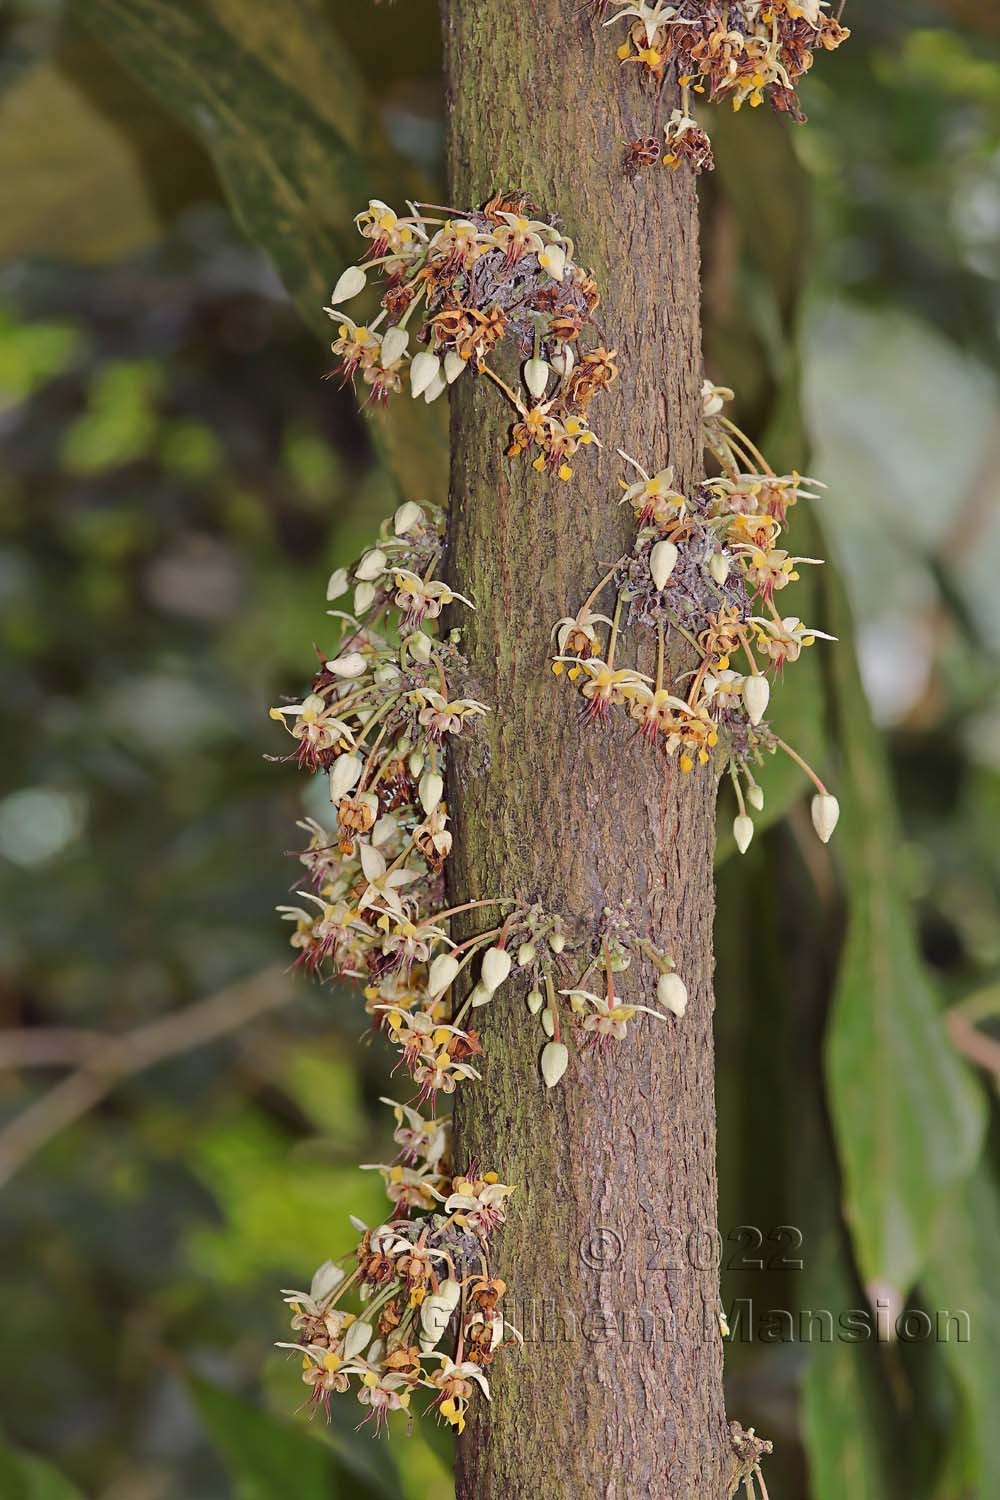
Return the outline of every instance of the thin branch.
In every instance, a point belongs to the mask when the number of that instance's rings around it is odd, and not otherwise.
[[[120,1082],[170,1058],[197,1049],[233,1032],[257,1017],[288,1002],[298,991],[287,971],[276,965],[188,1007],[146,1024],[120,1037],[98,1039],[82,1065],[26,1108],[0,1134],[0,1187],[61,1131],[77,1121],[113,1092]],[[75,1036],[78,1042],[88,1033],[61,1033],[62,1040]],[[24,1033],[16,1032],[7,1035],[23,1042]]]
[[[33,1067],[79,1066],[94,1057],[108,1042],[107,1036],[99,1032],[59,1027],[36,1027],[32,1028],[15,1028],[0,1032],[0,1069],[15,1069]]]

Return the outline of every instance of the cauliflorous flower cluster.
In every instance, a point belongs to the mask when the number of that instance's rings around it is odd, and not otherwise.
[[[377,1432],[383,1428],[391,1411],[408,1411],[414,1394],[428,1392],[427,1413],[433,1412],[461,1433],[475,1390],[490,1398],[487,1370],[500,1348],[521,1338],[499,1309],[507,1285],[490,1273],[489,1236],[504,1220],[511,1188],[499,1182],[496,1172],[455,1174],[450,1162],[450,1123],[423,1119],[413,1108],[386,1100],[395,1109],[398,1155],[395,1163],[380,1166],[395,1210],[389,1220],[371,1229],[353,1216],[351,1222],[362,1237],[353,1254],[353,1270],[329,1260],[316,1270],[308,1291],[286,1290],[283,1295],[291,1310],[294,1341],[278,1345],[302,1355],[302,1379],[310,1390],[309,1406],[328,1411],[332,1395],[353,1390]],[[421,1181],[421,1196],[400,1193],[400,1185],[412,1177]]]
[[[649,0],[598,0],[595,7],[608,27],[624,23],[628,32],[617,53],[623,65],[635,64],[658,90],[669,72],[679,85],[682,99],[664,128],[662,147],[657,134],[630,144],[625,167],[630,174],[657,159],[673,169],[685,163],[698,173],[714,166],[709,136],[693,116],[693,95],[707,95],[711,100],[730,99],[734,111],[746,104],[757,108],[767,97],[775,110],[803,122],[795,85],[811,67],[816,50],[834,51],[851,35],[830,12],[829,0]]]
[[[502,392],[514,411],[510,453],[533,452],[535,469],[570,479],[574,453],[596,441],[587,416],[592,398],[616,377],[616,353],[598,342],[592,318],[600,298],[592,275],[575,262],[573,242],[521,194],[496,195],[482,210],[462,211],[408,203],[409,213],[401,216],[380,200],[372,200],[355,224],[370,246],[368,258],[342,272],[326,312],[340,325],[332,347],[342,379],[354,383],[359,376],[375,400],[385,401],[409,380],[411,396],[431,403],[467,370],[488,377]],[[385,280],[380,311],[368,326],[355,323],[341,308],[364,290],[373,270]],[[512,348],[522,363],[512,385],[489,362],[503,345]]]
[[[781,750],[801,765],[816,787],[811,816],[819,837],[827,843],[839,818],[839,805],[814,771],[766,722],[772,682],[819,638],[833,639],[778,609],[775,598],[799,577],[798,568],[821,560],[794,556],[781,545],[787,514],[801,499],[814,499],[815,482],[797,474],[777,475],[751,442],[724,413],[733,392],[704,382],[704,444],[723,471],[687,496],[676,489],[671,468],[650,474],[634,459],[621,452],[629,471],[622,502],[632,507],[639,528],[635,545],[596,586],[576,614],[557,623],[554,671],[579,686],[586,720],[604,722],[614,708],[627,711],[643,738],[688,774],[711,764],[729,768],[739,808],[733,832],[741,853],[749,847],[755,829],[748,810],[762,810],[764,793],[752,774],[765,755]],[[620,663],[620,648],[626,625],[650,629],[656,640],[655,676]],[[682,637],[696,654],[697,667],[680,682],[665,681],[666,646],[670,631]],[[593,611],[603,589],[612,588],[616,600],[611,617]]]
[[[302,699],[270,710],[295,743],[288,759],[327,778],[336,827],[308,817],[299,825],[309,838],[298,857],[306,876],[290,903],[278,908],[290,925],[296,963],[322,978],[355,980],[361,987],[366,1012],[400,1054],[397,1066],[411,1076],[420,1102],[452,1094],[460,1082],[480,1078],[476,1061],[482,1050],[474,1013],[494,1000],[513,976],[521,976],[534,996],[543,985],[556,995],[556,961],[569,944],[561,917],[511,896],[446,905],[443,869],[453,843],[443,786],[448,742],[473,727],[488,709],[457,686],[467,675],[457,632],[431,634],[445,605],[472,605],[438,579],[443,549],[442,513],[408,502],[399,508],[355,566],[332,575],[327,592],[331,602],[353,590],[352,610],[331,609],[342,636],[332,656],[321,655],[308,691]],[[451,933],[452,918],[474,911],[488,917],[481,930],[459,942]],[[400,1194],[421,1202],[421,1184],[401,1178]]]

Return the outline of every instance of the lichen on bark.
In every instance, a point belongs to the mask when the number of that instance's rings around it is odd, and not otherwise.
[[[675,959],[691,998],[684,1020],[633,1022],[628,1039],[608,1052],[577,1053],[561,1086],[547,1092],[537,1070],[543,1035],[513,991],[476,1013],[485,1041],[484,1081],[457,1095],[458,1158],[485,1158],[518,1189],[502,1239],[500,1268],[527,1341],[523,1352],[492,1367],[493,1403],[480,1403],[459,1445],[459,1497],[658,1496],[678,1500],[723,1500],[731,1488],[734,1459],[722,1398],[722,1341],[718,1326],[712,960],[715,783],[710,769],[685,777],[636,740],[630,726],[584,727],[548,669],[550,627],[631,544],[634,518],[617,504],[618,445],[652,468],[672,463],[681,489],[702,477],[697,197],[689,174],[657,170],[627,182],[621,163],[638,95],[597,60],[590,19],[567,0],[444,0],[451,190],[457,202],[484,201],[495,191],[518,187],[559,217],[603,289],[597,320],[608,345],[619,350],[621,377],[602,397],[596,427],[606,447],[579,455],[567,485],[504,457],[505,420],[484,384],[463,376],[452,393],[451,581],[477,603],[464,637],[478,696],[495,707],[486,727],[453,757],[449,797],[457,832],[450,879],[463,899],[502,893],[543,903],[597,938],[605,906],[622,911]]]

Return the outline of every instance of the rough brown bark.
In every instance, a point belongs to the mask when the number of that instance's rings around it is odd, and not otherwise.
[[[560,218],[604,291],[598,318],[609,346],[619,350],[622,376],[591,408],[605,451],[580,450],[569,485],[535,474],[526,460],[503,457],[508,416],[489,384],[464,376],[453,391],[451,565],[453,579],[478,605],[465,637],[477,694],[496,707],[485,730],[455,756],[450,798],[459,834],[451,875],[460,899],[502,893],[538,900],[596,939],[603,909],[628,906],[638,926],[674,956],[691,995],[685,1020],[639,1020],[608,1054],[576,1052],[563,1084],[546,1092],[537,1070],[543,1035],[516,992],[475,1013],[487,1048],[483,1082],[460,1091],[456,1108],[458,1155],[494,1168],[518,1189],[500,1247],[500,1268],[527,1341],[521,1355],[507,1351],[492,1368],[493,1405],[480,1404],[460,1444],[457,1493],[464,1500],[592,1496],[724,1500],[733,1477],[723,1404],[715,1238],[717,1219],[712,1029],[714,782],[710,770],[684,778],[637,742],[626,723],[602,731],[579,724],[574,691],[548,671],[549,627],[581,604],[591,584],[632,543],[633,519],[618,503],[619,445],[652,467],[674,464],[682,487],[699,474],[701,364],[696,196],[689,174],[652,168],[633,185],[621,175],[624,144],[644,129],[653,108],[632,70],[618,70],[613,40],[568,0],[444,0],[452,204],[482,204],[494,191],[520,187]],[[629,996],[650,1003],[649,975]]]

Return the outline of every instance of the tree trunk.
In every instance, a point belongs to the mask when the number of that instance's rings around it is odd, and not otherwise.
[[[450,867],[456,899],[504,894],[541,902],[594,944],[604,908],[627,909],[636,926],[673,957],[691,995],[684,1020],[640,1018],[608,1053],[576,1048],[564,1082],[546,1091],[537,1068],[544,1035],[515,992],[476,1012],[485,1047],[484,1078],[456,1096],[457,1153],[517,1185],[497,1266],[526,1340],[523,1353],[507,1351],[492,1367],[493,1404],[479,1403],[459,1447],[458,1494],[461,1500],[594,1496],[725,1500],[735,1475],[723,1403],[719,1309],[712,1015],[713,858],[716,784],[711,768],[686,776],[638,740],[627,720],[602,729],[580,724],[574,690],[549,672],[550,626],[580,606],[589,589],[634,540],[632,512],[618,503],[619,445],[652,470],[672,462],[681,489],[701,476],[698,224],[695,188],[689,172],[648,168],[633,185],[622,176],[624,144],[647,129],[653,101],[615,57],[615,40],[568,0],[444,0],[452,206],[480,205],[496,190],[521,189],[560,219],[604,293],[598,319],[608,347],[618,349],[621,377],[590,409],[604,452],[581,448],[570,483],[535,474],[527,460],[504,458],[509,415],[488,382],[463,376],[452,394],[451,567],[453,583],[477,602],[464,636],[476,695],[494,707],[484,732],[459,742],[449,793],[458,838]],[[624,976],[627,998],[650,1004],[654,982]],[[566,967],[564,984],[572,983],[583,964]]]

